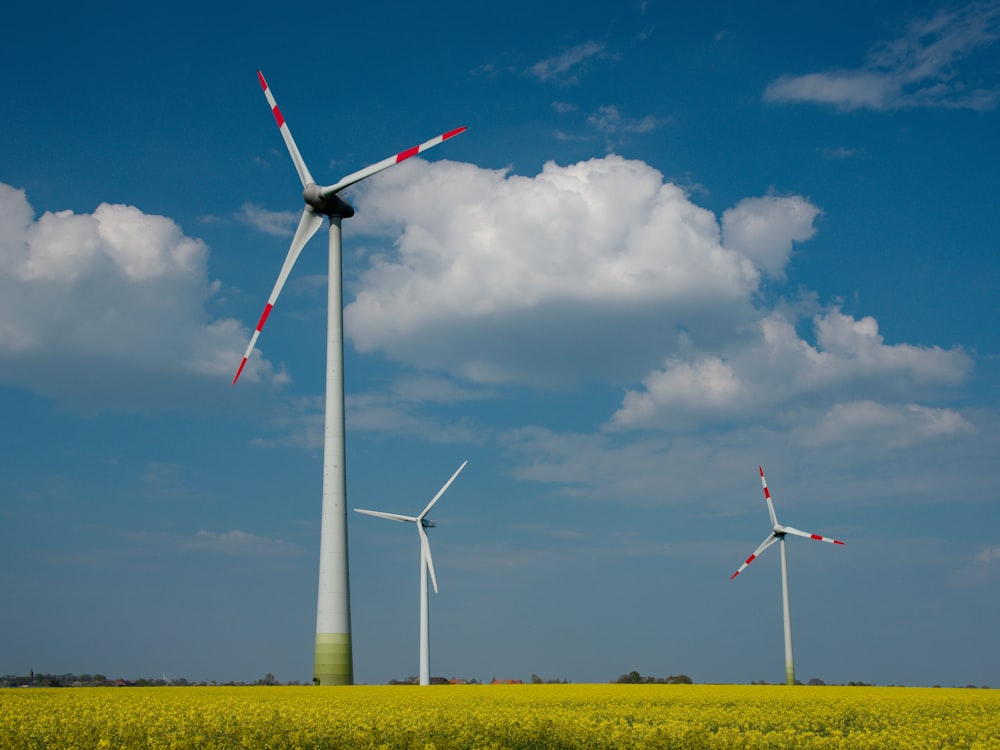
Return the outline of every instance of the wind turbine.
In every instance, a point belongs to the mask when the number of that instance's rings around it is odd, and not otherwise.
[[[465,461],[431,500],[420,514],[415,517],[356,508],[355,512],[400,522],[410,522],[415,524],[419,537],[421,547],[420,568],[420,662],[419,675],[420,685],[430,685],[429,662],[429,599],[427,585],[427,577],[428,571],[436,594],[438,590],[426,529],[433,527],[435,523],[426,517],[434,505],[466,466],[467,461]]]
[[[314,682],[321,684],[353,684],[353,663],[351,637],[347,539],[343,351],[343,309],[341,251],[341,221],[354,215],[354,208],[340,196],[341,191],[364,179],[464,132],[466,127],[457,128],[346,176],[331,185],[321,186],[315,182],[293,139],[288,126],[262,74],[258,71],[259,81],[303,186],[304,209],[279,275],[233,380],[233,385],[238,380],[279,295],[302,249],[328,216],[330,229],[329,242],[327,349],[321,541],[314,670]]]
[[[759,467],[762,486],[772,525],[772,531],[764,541],[731,576],[730,581],[736,577],[768,547],[777,541],[780,541],[783,609],[786,681],[790,686],[795,684],[791,632],[785,542],[785,535],[790,534],[843,546],[844,542],[812,533],[802,531],[779,523],[774,510],[771,497],[762,467]]]

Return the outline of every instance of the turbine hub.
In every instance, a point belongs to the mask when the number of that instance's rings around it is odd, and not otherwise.
[[[327,216],[337,216],[341,218],[349,218],[354,215],[355,211],[351,205],[335,194],[324,198],[321,192],[321,187],[314,183],[309,183],[304,189],[302,195],[305,203],[317,212]]]

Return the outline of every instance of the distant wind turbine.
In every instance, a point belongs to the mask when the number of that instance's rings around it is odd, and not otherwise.
[[[415,524],[419,537],[421,547],[420,566],[420,658],[419,675],[420,685],[430,685],[429,660],[429,599],[427,585],[427,577],[428,571],[436,594],[438,590],[426,529],[433,527],[435,523],[426,517],[439,499],[466,466],[467,461],[465,461],[431,500],[420,514],[415,517],[370,510],[355,509],[356,512],[399,522],[410,522]]]
[[[329,250],[327,348],[321,542],[314,671],[314,681],[323,684],[353,684],[353,662],[351,636],[347,538],[344,403],[341,221],[354,215],[354,208],[340,196],[341,191],[364,179],[464,132],[464,127],[450,131],[346,176],[334,184],[323,187],[315,182],[300,153],[262,73],[258,70],[258,78],[302,184],[305,206],[282,268],[233,380],[233,385],[238,380],[279,295],[301,251],[328,216],[330,227]]]
[[[785,535],[790,534],[843,546],[842,541],[803,531],[790,527],[781,525],[777,520],[770,494],[762,467],[759,467],[762,486],[772,525],[772,531],[764,541],[731,576],[730,581],[736,577],[768,547],[780,540],[783,607],[786,681],[790,686],[795,684],[791,632],[785,542]]]

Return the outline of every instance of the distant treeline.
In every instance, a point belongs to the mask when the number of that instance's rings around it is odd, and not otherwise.
[[[229,686],[301,684],[297,682],[282,683],[276,680],[273,674],[269,673],[262,678],[254,682],[231,681],[227,682],[207,681],[193,682],[183,678],[170,679],[166,677],[130,679],[116,678],[110,679],[102,674],[76,674],[72,673],[58,674],[44,674],[31,671],[28,675],[5,675],[0,678],[0,687],[8,688],[17,687],[154,687],[177,686],[209,686],[224,685]]]
[[[120,678],[110,679],[102,674],[47,674],[32,672],[27,675],[0,675],[0,688],[35,687],[156,687],[177,686],[243,686],[266,685],[300,685],[309,683],[294,681],[282,683],[270,673],[253,682],[231,681],[225,682],[209,681],[193,682],[183,678],[169,679],[165,675],[159,678],[124,679]],[[665,678],[641,675],[637,670],[622,675],[611,682],[621,684],[692,684],[693,680],[686,674],[672,675]],[[432,684],[484,684],[475,679],[451,679],[436,677],[431,680]],[[536,684],[568,684],[568,679],[543,679],[532,673],[530,682]],[[413,675],[403,680],[389,680],[389,685],[416,685],[420,681]],[[494,678],[491,684],[523,684],[521,680],[499,680]],[[818,678],[812,678],[806,684],[812,686],[822,686],[828,684]],[[855,686],[871,686],[875,684],[858,681],[851,681],[840,685]],[[989,689],[987,685],[979,686],[969,684],[963,687],[971,689]],[[767,685],[766,680],[751,681],[751,685]],[[796,680],[796,685],[804,684]]]
[[[613,681],[619,684],[693,684],[693,680],[687,674],[673,675],[666,677],[643,676],[637,671],[633,671],[626,674],[622,674],[618,679]]]

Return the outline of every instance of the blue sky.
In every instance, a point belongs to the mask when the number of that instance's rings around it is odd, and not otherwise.
[[[262,69],[315,177],[326,183],[458,125],[468,133],[350,189],[357,216],[344,222],[348,505],[415,515],[464,459],[470,464],[436,507],[431,538],[440,592],[431,599],[431,674],[604,682],[633,669],[652,675],[687,673],[700,682],[781,681],[783,669],[778,553],[769,550],[734,582],[728,577],[769,532],[757,467],[763,465],[781,522],[846,541],[844,548],[790,539],[789,568],[797,677],[837,682],[1000,685],[1000,552],[997,293],[1000,174],[1000,3],[704,4],[512,2],[441,7],[359,2],[317,13],[314,6],[154,4],[98,8],[42,3],[9,9],[0,44],[6,74],[0,159],[0,581],[0,673],[64,671],[224,680],[311,679],[318,551],[326,269],[325,230],[307,246],[237,387],[229,384],[285,255],[301,205],[298,180],[255,77]],[[417,674],[418,548],[406,529],[355,514],[349,519],[355,680],[372,684]]]

